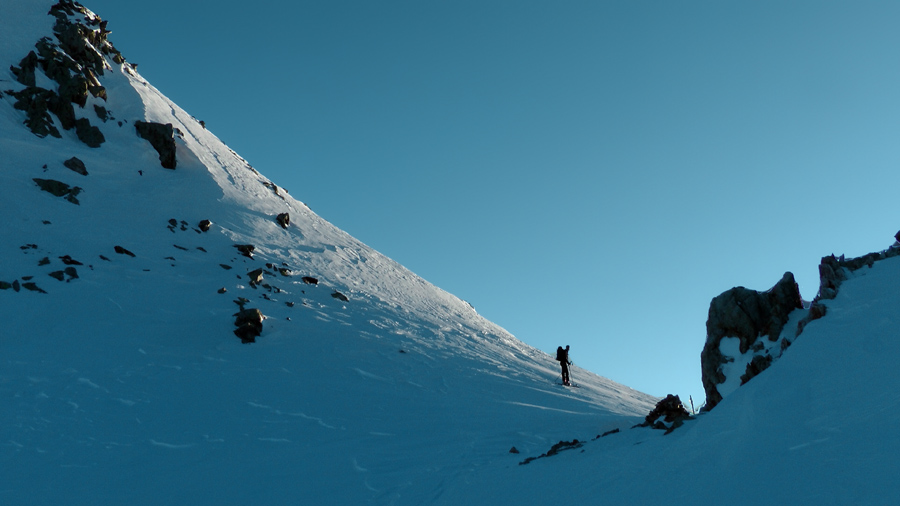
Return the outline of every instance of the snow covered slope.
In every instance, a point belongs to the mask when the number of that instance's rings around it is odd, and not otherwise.
[[[664,437],[661,432],[629,428],[588,443],[582,453],[571,452],[523,466],[478,475],[478,481],[441,499],[440,504],[465,504],[467,500],[481,504],[548,504],[560,496],[551,484],[562,484],[569,504],[706,504],[731,505],[782,504],[825,505],[896,505],[895,482],[900,459],[900,436],[896,422],[900,414],[900,378],[896,365],[900,352],[897,328],[900,323],[900,257],[893,257],[852,273],[834,300],[827,300],[828,315],[810,323],[780,360],[726,398],[716,408]]]
[[[492,470],[514,465],[523,457],[508,452],[514,446],[525,455],[538,455],[563,438],[591,437],[613,427],[633,424],[651,409],[656,399],[577,368],[571,374],[581,389],[556,386],[557,365],[549,355],[526,346],[455,297],[439,289],[329,224],[257,171],[145,80],[105,42],[105,23],[75,4],[48,1],[14,0],[0,19],[0,246],[0,450],[1,504],[427,504]],[[177,167],[163,168],[156,148],[137,134],[137,121],[173,125]],[[243,344],[235,335],[235,314],[242,308],[258,308],[266,318],[255,344]],[[90,42],[75,55],[54,31],[57,17],[87,33]],[[25,101],[50,132],[39,137],[28,128]],[[28,52],[37,54],[33,83],[27,82]],[[72,107],[67,127],[66,93],[85,101]],[[254,245],[252,256],[242,255],[237,245]],[[291,220],[285,228],[275,218],[285,212]]]
[[[60,16],[89,28],[91,41],[72,63],[59,53],[51,1],[13,0],[0,18],[0,389],[0,504],[553,504],[895,504],[894,480],[900,461],[900,376],[897,372],[900,256],[849,273],[823,319],[813,320],[780,359],[708,412],[669,434],[635,426],[656,400],[575,367],[576,390],[555,385],[556,362],[479,316],[468,304],[433,286],[329,224],[262,175],[148,83],[104,43],[104,25],[86,10]],[[173,125],[176,169],[163,169],[157,150],[137,134],[137,120]],[[255,344],[243,344],[233,333],[239,307],[259,309],[266,317]],[[45,35],[42,52],[30,85],[27,55]],[[25,126],[29,110],[49,112],[34,124],[48,132],[41,138]],[[53,96],[84,97],[70,112]],[[234,246],[253,244],[252,259]],[[288,212],[291,223],[284,228],[275,217]],[[66,81],[59,68],[85,80]]]

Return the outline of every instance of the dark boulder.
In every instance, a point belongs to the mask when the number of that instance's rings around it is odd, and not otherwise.
[[[242,343],[250,343],[255,342],[255,338],[261,335],[263,328],[262,324],[264,317],[260,310],[255,308],[243,309],[234,315],[236,317],[234,325],[238,328],[234,330],[234,334],[241,339]]]
[[[104,107],[96,104],[92,107],[94,107],[94,111],[98,118],[104,122],[107,122],[110,117],[108,110]]]
[[[679,396],[670,394],[657,403],[655,407],[645,418],[645,422],[639,426],[650,427],[656,429],[665,430],[667,434],[684,424],[684,421],[692,419],[692,417],[684,407]]]
[[[21,287],[26,289],[30,291],[39,292],[37,293],[47,294],[47,292],[36,285],[36,283],[32,282],[26,282],[21,284]]]
[[[80,118],[75,121],[75,127],[76,135],[87,147],[97,148],[106,141],[104,136],[98,127],[92,125],[88,119],[84,118]]]
[[[69,255],[63,255],[65,256],[60,256],[59,259],[66,265],[83,265],[83,263],[78,261],[74,259]]]
[[[336,291],[331,294],[332,297],[336,299],[344,302],[348,302],[349,301],[348,297],[341,293],[337,291]]]
[[[126,255],[131,257],[135,257],[135,254],[128,250],[123,247],[117,245],[113,248],[117,254],[121,254]]]
[[[249,244],[243,245],[238,244],[233,246],[244,256],[252,259],[253,251],[256,250],[254,246]]]
[[[201,221],[198,225],[201,231],[205,232],[209,231],[210,228],[212,223],[210,220],[205,219]]]
[[[48,275],[60,281],[70,281],[79,277],[75,268],[70,266],[63,270],[51,272]],[[65,278],[68,277],[68,279]]]
[[[276,220],[281,226],[282,228],[287,229],[290,224],[290,220],[289,213],[282,213],[277,215]]]
[[[259,268],[254,270],[247,273],[249,280],[250,285],[254,287],[262,283],[263,279],[263,268]]]
[[[88,174],[84,162],[76,157],[73,157],[63,162],[63,165],[73,171],[79,174],[87,176]]]
[[[760,337],[766,336],[773,342],[778,340],[791,312],[803,307],[799,289],[792,274],[788,271],[773,288],[765,292],[761,292],[741,287],[735,287],[714,298],[710,305],[707,323],[707,339],[701,355],[701,366],[702,380],[707,397],[706,409],[712,409],[722,398],[717,386],[725,381],[721,366],[732,359],[723,356],[719,348],[723,337],[734,337],[740,340],[739,351],[743,354],[748,353]]]
[[[317,285],[318,283],[318,279],[314,277],[308,276],[304,276],[300,279],[305,283],[308,284]]]
[[[157,151],[162,167],[175,170],[176,166],[176,146],[174,138],[174,129],[172,124],[163,124],[151,122],[135,121],[135,127],[138,135],[144,139],[149,141],[153,148]]]
[[[77,205],[81,204],[76,197],[83,190],[79,187],[71,187],[67,184],[59,181],[39,178],[33,178],[33,180],[42,190],[58,197],[63,197],[68,201]]]

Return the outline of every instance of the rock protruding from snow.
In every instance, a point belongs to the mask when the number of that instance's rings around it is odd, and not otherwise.
[[[151,122],[135,121],[135,127],[138,133],[141,137],[149,142],[159,155],[159,159],[162,167],[175,170],[176,166],[176,146],[174,138],[174,128],[172,124],[163,124]]]
[[[282,228],[287,229],[290,224],[290,218],[289,213],[285,212],[286,213],[281,213],[277,215],[276,220]]]
[[[76,157],[73,157],[62,163],[67,168],[79,174],[87,176],[88,174],[86,167],[83,161]]]
[[[56,180],[36,178],[32,179],[42,190],[58,197],[62,197],[72,203],[77,205],[80,204],[76,197],[82,190],[79,186],[71,187],[67,184]]]
[[[50,136],[61,138],[61,134],[55,126],[54,115],[64,130],[74,129],[78,139],[90,147],[98,147],[106,141],[102,132],[85,117],[78,117],[74,106],[84,109],[90,96],[106,100],[106,89],[100,83],[98,77],[103,75],[108,65],[103,55],[116,55],[121,58],[106,38],[105,22],[78,3],[70,1],[62,1],[51,8],[50,14],[57,18],[53,30],[58,43],[52,41],[51,37],[44,37],[35,44],[36,51],[31,51],[19,62],[19,66],[10,68],[18,83],[25,88],[9,93],[16,98],[15,108],[24,111],[26,115],[25,125],[38,137]],[[39,86],[38,70],[56,84],[49,89]]]
[[[649,427],[661,430],[665,430],[667,434],[684,424],[684,421],[692,419],[692,417],[684,407],[678,395],[669,394],[665,398],[658,402],[653,410],[645,417],[645,421],[641,426]]]
[[[864,267],[871,268],[875,262],[900,255],[900,248],[895,245],[885,251],[870,253],[860,257],[847,259],[843,256],[837,257],[833,254],[822,258],[819,266],[820,286],[817,295],[813,301],[808,314],[798,325],[797,335],[801,334],[808,323],[825,316],[827,309],[823,301],[834,299],[837,295],[840,285],[854,272]],[[894,237],[900,242],[900,231]]]
[[[765,348],[765,344],[758,342],[760,337],[767,336],[770,342],[777,341],[792,311],[803,307],[798,285],[795,281],[792,273],[787,272],[773,288],[765,292],[761,292],[741,287],[735,287],[714,298],[711,303],[707,323],[707,339],[701,355],[702,380],[707,398],[705,410],[711,409],[722,400],[722,394],[717,387],[727,379],[723,371],[723,365],[735,359],[722,354],[720,347],[724,338],[739,338],[738,352],[742,355]],[[758,360],[753,367],[744,372],[744,382],[767,366]]]
[[[234,334],[241,339],[242,343],[251,343],[255,342],[255,338],[261,334],[264,325],[262,325],[264,317],[261,311],[255,308],[243,309],[234,315],[236,318],[234,324],[238,328],[234,330]]]

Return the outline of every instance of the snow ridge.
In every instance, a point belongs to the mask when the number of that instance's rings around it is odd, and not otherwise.
[[[583,370],[572,371],[582,389],[564,389],[554,384],[557,364],[547,354],[525,345],[454,296],[434,286],[328,223],[263,175],[149,83],[117,52],[96,50],[106,71],[94,74],[100,87],[72,106],[76,120],[86,119],[105,139],[97,145],[87,143],[50,108],[44,117],[60,134],[39,136],[25,126],[27,112],[15,106],[29,85],[19,81],[21,72],[0,70],[0,150],[4,157],[0,183],[9,197],[0,202],[0,300],[8,317],[0,336],[3,349],[0,389],[9,402],[0,431],[0,456],[10,484],[0,488],[0,501],[6,504],[184,503],[237,502],[346,504],[377,503],[421,504],[468,480],[481,467],[508,461],[511,445],[537,455],[552,441],[576,432],[585,437],[613,425],[632,423],[650,409],[656,399]],[[15,40],[2,68],[17,67],[43,36],[58,42],[52,10],[90,34],[105,30],[106,22],[74,2],[16,2],[0,25],[4,39]],[[135,130],[138,121],[170,125],[178,163],[174,170],[161,167],[158,151]],[[257,308],[264,316],[262,333],[253,344],[243,344],[233,333],[240,308]],[[49,78],[42,59],[34,65],[35,84],[61,97],[65,84]],[[69,80],[85,74],[85,63],[54,42],[58,59],[70,58]],[[37,185],[35,179],[55,181],[56,193]],[[253,245],[252,253],[242,254],[239,245]],[[53,470],[53,483],[45,483],[48,468]],[[287,212],[289,225],[275,218]]]

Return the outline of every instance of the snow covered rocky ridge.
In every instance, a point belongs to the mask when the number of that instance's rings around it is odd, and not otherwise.
[[[554,384],[558,371],[552,357],[526,346],[458,300],[330,225],[261,174],[142,78],[108,40],[107,24],[75,2],[14,0],[0,19],[0,188],[0,302],[3,307],[0,428],[1,503],[14,504],[546,504],[550,502],[636,504],[665,501],[671,504],[890,504],[900,439],[891,424],[900,409],[894,360],[900,350],[896,337],[900,262],[892,257],[855,271],[840,271],[844,280],[834,298],[817,301],[827,307],[826,317],[810,322],[782,359],[706,413],[670,433],[634,427],[658,400],[577,368],[571,373],[582,388],[566,389]],[[238,339],[235,313],[256,308],[265,320],[247,319]]]

